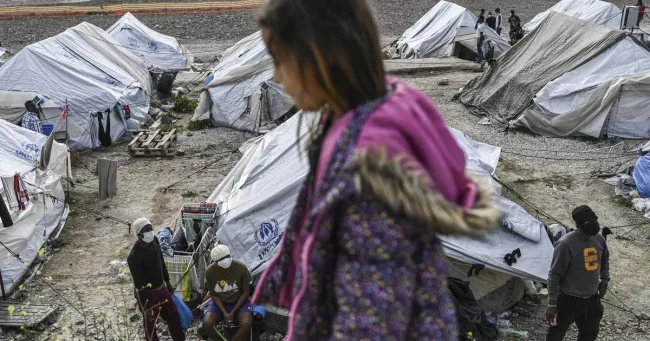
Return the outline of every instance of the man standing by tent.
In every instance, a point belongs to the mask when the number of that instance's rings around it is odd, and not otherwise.
[[[515,42],[522,38],[523,38],[523,31],[521,27],[521,22],[520,18],[516,15],[514,10],[511,10],[509,19],[508,19],[510,27],[509,35],[511,40]]]
[[[203,321],[203,329],[208,335],[210,340],[219,340],[215,328],[219,321],[224,320],[231,322],[237,319],[239,327],[231,341],[244,341],[249,335],[252,324],[252,306],[250,301],[252,276],[246,265],[232,259],[229,248],[225,245],[216,245],[211,252],[211,259],[215,262],[206,269],[205,276],[206,287],[210,294],[210,300],[206,309]]]
[[[22,119],[21,126],[24,128],[40,133],[42,133],[42,126],[41,121],[39,115],[39,110],[36,104],[32,101],[26,101],[25,104],[26,112]]]
[[[500,9],[498,8],[495,9],[496,17],[496,31],[499,36],[500,36],[502,31],[503,25],[502,14],[501,16]]]
[[[485,39],[485,33],[486,27],[484,23],[484,19],[480,16],[477,22],[476,36],[477,46],[478,61],[481,65],[481,68],[485,67],[484,66],[484,54],[483,47]]]
[[[637,26],[640,27],[640,24],[643,19],[645,15],[645,11],[646,7],[642,0],[638,0],[637,7],[638,5],[639,10],[638,15],[638,19]]]
[[[491,29],[496,31],[496,19],[493,15],[492,12],[488,12],[488,15],[485,21],[486,25],[491,28]]]
[[[482,20],[481,19],[485,20],[485,9],[481,9],[480,12],[479,17],[478,15],[478,20]],[[477,20],[477,23],[475,25],[475,29],[479,28],[478,27],[479,23]]]
[[[139,308],[145,317],[144,322],[146,341],[159,341],[156,329],[156,325],[158,314],[167,324],[173,341],[185,341],[185,336],[181,326],[180,317],[172,296],[173,289],[158,241],[153,232],[153,226],[147,218],[139,218],[132,225],[138,238],[127,259],[130,271],[133,278],[136,296]]]
[[[569,327],[575,322],[579,330],[578,340],[589,341],[595,341],[598,335],[600,322],[605,311],[600,299],[605,295],[610,278],[609,269],[609,254],[605,238],[599,233],[600,229],[597,216],[589,206],[583,205],[574,209],[572,215],[578,229],[562,237],[555,247],[548,281],[549,303],[546,315],[547,319],[550,324],[546,341],[562,341]]]

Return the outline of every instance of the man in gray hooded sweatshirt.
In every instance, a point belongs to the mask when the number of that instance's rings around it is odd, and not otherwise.
[[[605,311],[600,299],[605,295],[610,278],[609,269],[609,254],[605,238],[599,233],[600,229],[597,216],[590,207],[584,205],[575,208],[572,215],[578,229],[562,237],[555,247],[551,268],[548,279],[549,303],[547,313],[547,319],[550,324],[546,341],[562,341],[568,329],[575,322],[579,330],[578,341],[595,341],[598,335],[600,322]]]

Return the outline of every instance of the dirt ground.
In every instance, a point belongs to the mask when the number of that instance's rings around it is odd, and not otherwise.
[[[81,154],[84,165],[72,169],[78,185],[71,192],[71,214],[61,238],[67,244],[54,252],[40,273],[68,301],[75,305],[87,318],[87,322],[54,291],[39,281],[29,282],[21,293],[22,302],[40,302],[56,304],[61,307],[61,320],[41,331],[9,331],[0,334],[0,340],[80,340],[101,337],[102,329],[135,331],[140,326],[130,293],[130,279],[119,272],[121,265],[111,265],[111,261],[124,261],[135,239],[127,230],[126,223],[142,216],[149,217],[158,228],[173,220],[183,202],[199,202],[207,198],[240,157],[238,152],[231,153],[251,135],[224,128],[214,128],[197,132],[181,131],[178,142],[186,155],[170,159],[146,159],[129,157],[124,143],[103,150]],[[478,124],[480,118],[470,115],[461,104],[452,100],[453,94],[476,74],[466,70],[403,76],[406,81],[427,94],[441,110],[449,125],[464,132],[475,140],[503,147],[498,174],[500,179],[557,220],[569,223],[571,208],[581,204],[589,204],[596,210],[604,226],[616,226],[644,222],[640,215],[614,198],[613,188],[598,181],[588,181],[592,171],[633,164],[635,157],[620,155],[645,141],[599,141],[572,138],[566,139],[545,138],[524,132],[502,132],[491,126]],[[609,237],[612,279],[600,340],[650,340],[648,321],[638,323],[633,314],[647,312],[650,305],[650,252],[648,227],[641,227],[621,238]],[[160,32],[176,36],[203,60],[208,61],[239,39],[255,31],[254,12],[230,12],[223,13],[141,17],[142,21]],[[88,17],[0,20],[0,43],[14,53],[26,45],[53,35],[83,21],[88,21],[106,29],[118,18],[109,16],[86,16]],[[430,0],[371,0],[381,33],[386,37],[396,37],[437,2]],[[102,201],[97,200],[97,179],[92,173],[97,158],[109,158],[119,161],[117,197]],[[503,12],[515,9],[525,21],[553,4],[555,0],[526,1],[512,0],[501,2],[463,0],[456,2],[473,10],[500,6]],[[511,319],[516,329],[530,332],[528,340],[542,340],[547,326],[543,321],[543,305],[522,304],[520,313]],[[89,316],[101,316],[101,312],[109,312],[108,327],[96,326],[104,320],[93,322]],[[534,209],[504,191],[511,198],[535,215]],[[185,128],[189,116],[184,114],[176,125]],[[449,86],[439,86],[436,82],[443,77],[449,79]],[[616,233],[623,235],[632,228],[619,228]],[[114,3],[118,1],[93,0],[89,3]],[[605,158],[599,162],[586,159]],[[205,166],[202,172],[189,176]],[[545,223],[551,220],[539,216]]]

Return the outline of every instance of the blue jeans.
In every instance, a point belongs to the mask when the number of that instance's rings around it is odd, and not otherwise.
[[[477,46],[478,60],[480,64],[483,64],[484,60],[483,44],[480,42],[476,44],[478,45]]]

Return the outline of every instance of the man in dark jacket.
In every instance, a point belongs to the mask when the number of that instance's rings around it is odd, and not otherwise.
[[[575,322],[579,330],[578,340],[585,341],[595,341],[598,335],[600,322],[602,318],[604,310],[601,300],[606,293],[610,278],[609,267],[609,254],[605,238],[599,233],[600,229],[597,216],[590,207],[585,205],[575,208],[572,214],[577,226],[577,230],[563,236],[555,246],[551,269],[549,273],[548,282],[549,301],[546,316],[550,325],[546,341],[561,341],[571,325]]]
[[[485,21],[486,25],[491,28],[491,29],[496,31],[496,19],[493,15],[492,12],[488,12],[488,15]]]
[[[167,324],[173,341],[185,341],[185,336],[181,326],[180,317],[172,296],[173,289],[158,241],[154,236],[152,224],[145,218],[139,218],[132,225],[138,238],[133,247],[127,259],[130,271],[134,282],[136,299],[138,302],[138,306],[145,316],[144,321],[145,335],[146,341],[159,341],[156,330],[156,322],[159,314]]]

